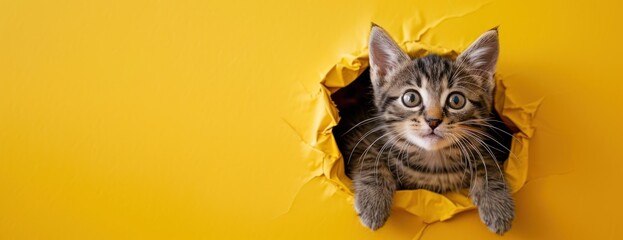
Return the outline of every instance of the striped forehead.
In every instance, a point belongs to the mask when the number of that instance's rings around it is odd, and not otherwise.
[[[435,99],[439,99],[443,91],[449,88],[450,80],[453,69],[452,61],[435,55],[430,55],[426,57],[415,59],[412,65],[414,76],[411,80],[411,84],[417,86],[420,90],[425,100],[432,101]]]
[[[444,108],[446,97],[452,92],[457,91],[463,94],[475,108],[469,108],[462,112],[462,116],[472,116],[475,111],[486,111],[490,108],[492,97],[486,92],[486,88],[482,87],[483,78],[471,73],[467,67],[450,59],[443,58],[435,55],[431,55],[421,58],[417,58],[397,69],[390,77],[392,80],[381,86],[375,93],[375,103],[380,111],[391,116],[406,119],[410,116],[423,114],[423,111],[430,108]],[[421,108],[407,109],[401,103],[401,98],[405,92],[411,89],[418,91],[421,97],[423,103]]]
[[[447,82],[445,79],[435,80],[430,80],[426,78],[421,78],[422,85],[419,91],[425,106],[435,105],[440,98],[444,90],[447,89]]]
[[[414,89],[419,91],[425,105],[429,105],[439,103],[443,105],[443,100],[449,92],[459,90],[470,99],[475,100],[482,101],[484,107],[487,107],[489,101],[478,77],[474,77],[467,69],[452,60],[435,55],[431,55],[424,57],[415,59],[395,71],[388,83],[381,86],[375,94],[375,100],[378,107],[383,111],[397,99],[404,94],[407,89]]]
[[[451,77],[453,69],[453,65],[452,60],[446,59],[433,54],[425,57],[412,60],[411,64],[407,65],[394,76],[394,81],[392,81],[381,89],[381,95],[386,96],[391,95],[395,96],[400,95],[404,92],[404,88],[414,88],[423,91],[429,92],[428,96],[433,97],[437,97],[445,89],[449,88],[452,81]]]
[[[453,70],[453,66],[452,61],[448,59],[442,58],[436,55],[430,55],[423,58],[419,58],[414,60],[412,65],[414,69],[417,74],[415,80],[418,87],[423,88],[422,83],[424,80],[426,83],[426,88],[432,91],[439,90],[445,87],[448,87],[448,81]]]

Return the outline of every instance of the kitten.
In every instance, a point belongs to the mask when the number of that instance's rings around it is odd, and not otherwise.
[[[425,189],[440,193],[469,188],[469,195],[479,212],[481,219],[491,231],[501,235],[510,229],[514,214],[514,203],[504,179],[499,160],[504,160],[508,149],[501,143],[510,143],[491,132],[497,129],[507,134],[504,126],[493,120],[496,116],[493,107],[494,75],[499,49],[497,28],[490,30],[481,35],[472,45],[454,60],[431,55],[411,60],[381,27],[372,25],[369,45],[371,97],[371,104],[362,103],[355,107],[339,110],[343,120],[334,131],[338,137],[338,143],[347,165],[347,175],[353,179],[355,195],[355,208],[363,225],[373,230],[380,228],[390,215],[394,192],[399,189]]]

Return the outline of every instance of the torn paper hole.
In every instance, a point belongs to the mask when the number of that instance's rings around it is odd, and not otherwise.
[[[495,109],[499,115],[500,120],[513,132],[513,137],[508,140],[510,151],[509,156],[503,165],[506,180],[514,193],[520,189],[526,181],[528,166],[528,152],[529,140],[533,133],[532,120],[539,103],[522,105],[513,101],[512,93],[507,90],[502,77],[497,73],[496,78],[496,89],[494,97]],[[365,99],[365,93],[369,90],[368,63],[367,48],[357,53],[346,56],[330,70],[322,82],[324,97],[333,101],[322,101],[328,105],[321,108],[329,110],[317,114],[330,114],[321,118],[329,117],[334,120],[330,126],[320,126],[324,129],[334,129],[339,131],[340,127],[335,124],[339,119],[338,109],[343,112],[348,108],[362,103]],[[407,211],[424,219],[427,223],[446,220],[460,212],[474,208],[465,191],[454,193],[440,194],[425,190],[401,190],[396,193],[394,200],[394,207]],[[315,148],[325,152],[325,157],[323,165],[323,177],[327,178],[339,189],[347,193],[349,201],[353,201],[352,184],[344,171],[345,165],[337,146],[333,132],[328,132],[318,129],[319,139],[331,137],[333,141],[321,141]],[[401,47],[407,51],[411,57],[421,57],[432,53],[447,57],[454,58],[458,55],[456,51],[439,48],[432,48],[418,42],[404,42]]]

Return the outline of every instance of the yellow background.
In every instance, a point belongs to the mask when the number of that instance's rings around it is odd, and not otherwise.
[[[621,154],[622,69],[621,4],[603,0],[576,4],[565,1],[339,1],[284,2],[272,1],[5,1],[0,1],[0,239],[256,239],[260,238],[395,239],[450,239],[478,239],[499,238],[485,228],[474,210],[459,214],[450,220],[425,226],[418,217],[396,209],[386,226],[374,233],[361,226],[352,207],[352,200],[319,175],[323,155],[304,141],[318,129],[296,129],[288,120],[317,110],[322,79],[343,57],[365,50],[371,20],[384,27],[398,40],[418,40],[428,45],[461,50],[484,31],[500,24],[501,52],[498,69],[517,102],[528,103],[543,100],[534,118],[535,133],[530,143],[528,182],[516,195],[517,219],[505,239],[622,239],[620,202],[623,164]]]

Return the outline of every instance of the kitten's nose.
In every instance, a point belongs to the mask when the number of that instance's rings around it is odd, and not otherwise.
[[[440,124],[442,120],[441,119],[437,119],[431,118],[432,119],[426,118],[425,120],[430,127],[432,131],[433,130]]]

